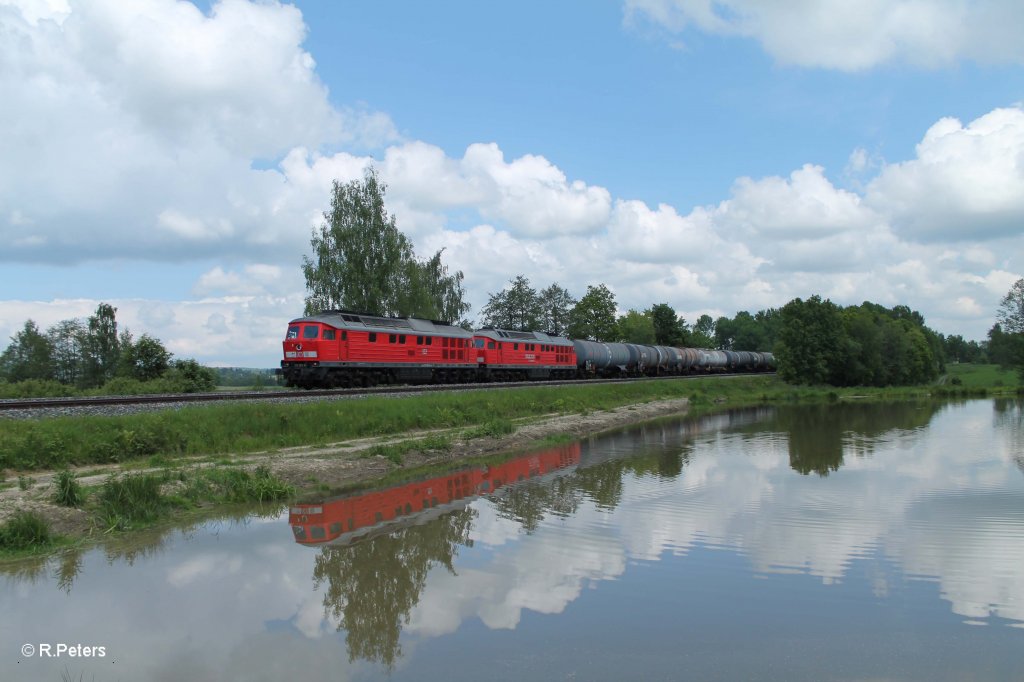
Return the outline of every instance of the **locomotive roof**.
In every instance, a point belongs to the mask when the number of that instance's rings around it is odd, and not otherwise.
[[[566,338],[552,335],[542,332],[536,332],[532,331],[528,332],[498,329],[486,327],[475,332],[475,336],[480,336],[497,340],[528,341],[534,341],[546,344],[561,346],[573,346],[572,341]]]
[[[445,322],[428,320],[417,318],[401,318],[383,317],[345,311],[325,311],[315,315],[293,319],[289,324],[305,322],[316,322],[326,324],[338,329],[375,331],[389,333],[412,333],[422,335],[431,335],[435,334],[456,337],[471,338],[472,333],[460,327]]]

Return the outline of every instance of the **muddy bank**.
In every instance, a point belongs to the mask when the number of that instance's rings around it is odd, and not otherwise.
[[[516,431],[504,437],[462,438],[465,428],[412,432],[394,436],[345,441],[318,448],[300,447],[234,457],[176,458],[152,467],[114,465],[80,467],[73,470],[84,487],[100,486],[110,474],[190,467],[209,467],[223,465],[227,459],[233,468],[267,466],[275,476],[293,486],[298,496],[320,491],[367,485],[392,472],[493,454],[528,449],[542,439],[563,435],[578,438],[668,415],[686,413],[689,401],[683,398],[644,403],[582,414],[555,414],[516,421]],[[35,511],[50,523],[53,532],[74,538],[86,538],[106,532],[87,510],[62,507],[54,503],[52,482],[55,472],[43,471],[21,479],[7,475],[7,487],[0,491],[0,524],[19,510]],[[442,450],[412,450],[405,452],[399,465],[381,455],[366,456],[369,449],[423,439],[432,436],[451,438],[451,445]]]

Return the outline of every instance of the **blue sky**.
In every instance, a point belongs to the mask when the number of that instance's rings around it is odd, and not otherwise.
[[[448,266],[464,271],[474,317],[491,293],[522,272],[539,288],[556,280],[578,296],[601,281],[614,291],[622,311],[667,301],[689,319],[782,305],[793,297],[820,294],[846,305],[866,300],[914,307],[940,332],[983,339],[1000,298],[1024,270],[1021,235],[1024,222],[1024,7],[1004,0],[866,3],[657,0],[493,3],[216,3],[0,0],[0,206],[0,336],[8,337],[31,316],[44,327],[111,301],[123,326],[160,337],[174,353],[217,364],[276,365],[286,321],[302,312],[303,285],[299,264],[334,179],[351,180],[372,162],[389,184],[388,204],[422,256],[444,247]]]

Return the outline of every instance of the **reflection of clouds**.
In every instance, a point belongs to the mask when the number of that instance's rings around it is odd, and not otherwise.
[[[511,629],[518,625],[523,609],[548,614],[559,613],[578,597],[586,581],[612,579],[625,571],[626,557],[619,539],[602,520],[604,514],[590,508],[582,509],[570,518],[543,523],[536,534],[522,537],[519,542],[496,551],[485,569],[457,568],[457,575],[439,571],[431,572],[419,604],[413,609],[406,629],[411,633],[433,636],[454,632],[466,617],[477,617],[491,629]],[[493,505],[477,503],[480,514],[476,522],[488,526],[496,515]]]
[[[1024,512],[1020,505],[1020,495],[993,490],[965,495],[930,496],[919,500],[907,515],[905,524],[895,535],[893,545],[899,549],[898,558],[906,574],[938,581],[942,597],[951,602],[955,612],[969,618],[986,618],[992,615],[1024,622]]]
[[[511,542],[520,536],[522,532],[522,526],[517,522],[509,517],[487,512],[494,512],[490,506],[479,502],[473,502],[471,506],[482,512],[475,519],[469,532],[469,537],[473,542],[495,547]]]
[[[3,641],[76,642],[107,646],[108,656],[100,659],[22,661],[12,656],[0,656],[0,680],[59,679],[66,666],[75,678],[92,679],[208,680],[221,679],[270,680],[284,679],[288,670],[300,669],[312,679],[348,679],[350,667],[343,640],[334,632],[335,626],[323,621],[322,596],[309,589],[315,553],[293,547],[280,517],[240,525],[212,525],[168,541],[165,551],[136,558],[133,566],[119,559],[108,563],[100,548],[83,555],[82,569],[67,595],[47,580],[13,582],[0,574],[0,602],[11,617],[0,620],[0,637]]]
[[[543,613],[558,612],[579,595],[582,582],[613,579],[623,574],[626,560],[655,560],[665,552],[684,554],[696,544],[724,547],[745,553],[757,573],[808,573],[827,583],[842,581],[853,561],[883,554],[902,566],[904,574],[936,581],[955,613],[974,619],[995,615],[1024,622],[1024,516],[1019,473],[1013,464],[1012,435],[992,426],[990,403],[981,401],[940,409],[927,428],[895,429],[871,437],[853,432],[843,433],[843,467],[826,477],[796,475],[790,468],[786,439],[779,431],[739,435],[701,429],[682,474],[675,479],[625,474],[620,505],[598,513],[592,504],[582,505],[576,515],[542,526],[534,536],[515,538],[515,529],[496,520],[484,501],[475,534],[486,544],[502,547],[483,568],[458,569],[458,576],[432,574],[409,626],[410,631],[429,636],[455,631],[464,618],[477,617],[490,627],[515,627],[523,607]],[[643,440],[678,447],[685,431],[666,438],[646,428]],[[879,596],[889,593],[889,577],[869,570],[873,592]],[[966,505],[964,490],[980,491]],[[595,443],[593,457],[600,462],[600,443]],[[609,440],[622,455],[622,442]]]
[[[204,577],[208,577],[213,574],[237,574],[242,566],[241,558],[223,553],[212,553],[201,556],[190,558],[171,568],[168,572],[168,583],[177,588],[183,588]]]

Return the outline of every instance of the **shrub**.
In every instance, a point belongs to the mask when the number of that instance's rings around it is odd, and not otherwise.
[[[216,371],[203,366],[193,359],[175,360],[170,370],[165,373],[164,377],[173,390],[185,393],[206,392],[216,390]]]
[[[36,513],[25,511],[19,511],[0,527],[0,548],[11,550],[21,550],[45,547],[51,544],[53,540],[49,526],[45,520]]]
[[[68,470],[64,470],[57,473],[54,479],[55,490],[54,497],[54,501],[60,505],[70,507],[77,507],[84,501],[84,494],[80,483],[78,482],[74,473]]]
[[[214,469],[204,470],[200,476],[206,479],[217,489],[222,499],[229,502],[262,502],[280,500],[288,497],[295,492],[293,488],[274,476],[266,466],[260,465],[252,472],[241,469]]]
[[[112,475],[106,480],[98,495],[101,514],[109,527],[126,528],[135,523],[145,523],[155,521],[168,504],[161,492],[162,477],[151,474],[135,474],[119,477]]]

